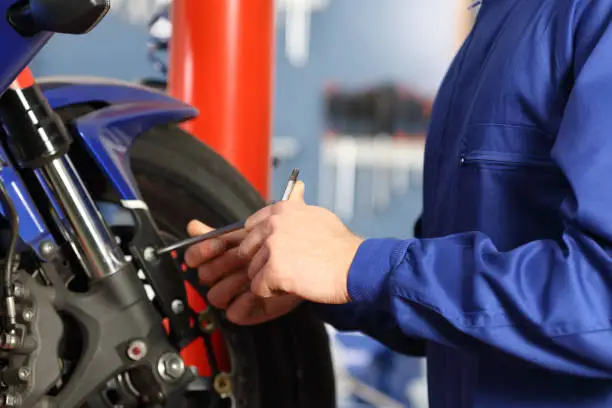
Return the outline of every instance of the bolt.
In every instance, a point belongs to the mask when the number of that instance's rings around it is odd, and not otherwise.
[[[18,378],[22,381],[27,382],[30,377],[31,373],[29,368],[25,367],[21,367],[18,371]]]
[[[22,402],[22,399],[20,394],[12,393],[6,393],[4,397],[4,406],[7,408],[16,408],[20,406]]]
[[[40,251],[42,255],[46,258],[48,258],[53,252],[55,248],[52,242],[48,241],[43,241],[40,246]]]
[[[158,362],[158,372],[162,378],[167,381],[173,381],[177,380],[182,377],[185,372],[186,368],[185,363],[179,355],[175,353],[167,353],[160,358]]]
[[[151,247],[146,247],[143,253],[144,260],[148,262],[152,262],[156,260],[157,258],[155,249]]]
[[[23,310],[22,314],[23,320],[27,322],[31,322],[34,318],[34,312],[31,308],[27,308]]]
[[[232,389],[231,378],[229,374],[223,372],[214,377],[213,386],[215,390],[222,398],[226,398],[232,395]]]
[[[176,314],[178,314],[182,313],[185,309],[184,303],[180,300],[178,299],[176,299],[172,301],[171,306],[172,311]]]
[[[16,298],[21,299],[28,297],[29,293],[29,292],[22,283],[18,282],[15,282],[14,289],[14,294]]]
[[[1,348],[7,350],[11,350],[16,348],[19,344],[19,339],[17,335],[13,333],[5,333],[1,335]]]
[[[199,324],[201,331],[207,334],[211,334],[216,328],[213,318],[212,313],[208,307],[199,314],[198,319]]]
[[[143,359],[146,355],[148,350],[146,343],[140,340],[133,340],[128,346],[127,351],[127,355],[131,360],[135,361],[139,361]]]

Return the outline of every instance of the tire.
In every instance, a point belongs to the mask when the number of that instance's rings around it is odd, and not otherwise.
[[[132,170],[143,195],[160,229],[178,237],[185,237],[185,225],[192,219],[198,219],[214,227],[225,225],[247,216],[263,206],[265,202],[243,177],[229,164],[212,150],[176,126],[168,125],[156,128],[142,135],[134,145],[131,154]],[[241,394],[237,405],[250,408],[302,408],[322,408],[335,406],[335,386],[328,338],[323,324],[312,315],[307,308],[302,307],[284,317],[269,323],[252,327],[239,327],[226,321],[222,325],[222,331],[233,353],[233,366],[240,380],[235,386],[237,394]]]
[[[214,227],[219,227],[246,217],[265,205],[264,200],[244,178],[226,161],[208,147],[178,127],[172,124],[157,127],[141,135],[132,148],[130,160],[136,181],[158,227],[177,238],[186,238],[185,227],[191,219],[198,219]],[[235,408],[332,408],[336,406],[334,375],[328,335],[321,321],[316,318],[305,305],[284,316],[262,325],[243,327],[235,325],[224,319],[222,312],[217,315],[222,334],[230,350],[233,375],[232,384]],[[83,148],[76,143],[69,154],[86,185],[97,199],[108,199],[109,193],[99,186],[105,181]],[[96,110],[93,106],[77,105],[62,109],[58,112],[70,129],[73,119]],[[208,404],[188,404],[186,408],[208,408]]]

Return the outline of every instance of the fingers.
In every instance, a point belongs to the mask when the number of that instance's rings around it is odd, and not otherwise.
[[[262,299],[258,299],[255,295],[247,291],[237,297],[229,306],[226,311],[226,318],[230,321],[237,324],[246,325],[255,324],[261,321],[263,316],[265,315],[265,311],[261,303]]]
[[[225,251],[226,247],[225,241],[220,239],[212,239],[196,245],[194,245],[187,249],[184,256],[186,264],[191,268],[195,268],[201,264],[220,255]]]
[[[252,279],[257,275],[266,264],[269,259],[269,251],[266,246],[262,246],[258,251],[252,258],[249,265],[247,273],[249,278]]]
[[[213,230],[214,229],[205,224],[197,220],[193,220],[188,223],[187,227],[187,231],[189,235],[189,236],[193,236],[202,235],[207,233]]]
[[[283,212],[290,208],[303,207],[305,204],[304,198],[305,186],[302,181],[297,181],[289,198],[287,201],[280,201],[265,207],[257,212],[247,219],[245,226],[246,231],[253,230],[259,224],[274,214],[278,214]]]
[[[269,298],[275,296],[276,292],[273,288],[269,287],[264,271],[259,272],[251,281],[250,289],[253,294],[262,298]]]
[[[245,224],[245,228],[247,231],[251,231],[257,227],[262,221],[268,218],[277,211],[275,207],[278,203],[270,205],[263,208],[248,218]]]
[[[185,253],[185,261],[189,267],[194,268],[220,255],[225,251],[236,246],[243,240],[246,235],[246,230],[238,230],[223,235],[223,236],[216,238],[191,246]],[[206,234],[214,229],[196,220],[189,222],[187,227],[187,231],[190,236],[196,236]]]
[[[305,184],[301,181],[298,180],[295,184],[293,190],[290,195],[289,197],[289,201],[299,201],[304,202]]]
[[[201,283],[208,286],[212,286],[224,277],[240,268],[244,266],[249,261],[238,256],[238,247],[229,250],[223,255],[202,264],[198,267],[198,272]]]
[[[235,272],[211,287],[207,294],[208,303],[220,309],[227,309],[231,302],[240,295],[249,289],[250,281],[246,273],[242,269],[242,271]]]
[[[261,247],[264,241],[271,235],[273,228],[273,222],[267,221],[251,231],[248,234],[239,245],[239,256],[247,259],[251,259],[257,252]]]

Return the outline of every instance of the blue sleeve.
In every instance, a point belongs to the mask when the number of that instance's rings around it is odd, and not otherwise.
[[[357,304],[353,302],[343,305],[336,305],[332,306],[312,303],[311,307],[320,318],[341,331],[359,331],[379,341],[392,350],[401,354],[417,357],[425,357],[426,347],[424,340],[406,336],[401,330],[395,317],[387,311],[373,309],[369,304]],[[420,214],[413,227],[413,236],[421,237],[422,216]]]
[[[425,342],[421,339],[413,338],[405,335],[399,326],[396,317],[384,310],[373,310],[369,305],[350,303],[343,305],[335,305],[331,306],[312,303],[311,305],[318,317],[330,324],[340,331],[359,331],[380,342],[395,352],[406,355],[417,357],[423,357],[425,354]]]
[[[359,250],[349,273],[349,292],[355,306],[389,313],[404,336],[420,338],[454,347],[486,352],[494,350],[561,373],[596,378],[612,378],[612,57],[611,1],[587,1],[572,38],[573,84],[552,156],[571,186],[572,194],[565,199],[562,208],[565,228],[561,241],[543,240],[531,242],[507,252],[498,251],[492,241],[481,233],[465,233],[440,238],[407,240],[379,239],[366,240]]]

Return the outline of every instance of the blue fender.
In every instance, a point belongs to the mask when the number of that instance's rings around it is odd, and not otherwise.
[[[69,106],[90,103],[101,103],[106,106],[76,119],[75,126],[88,151],[106,175],[123,201],[128,202],[133,201],[140,202],[142,198],[131,171],[128,152],[138,136],[158,125],[183,121],[197,116],[197,110],[189,105],[162,93],[139,85],[121,81],[95,78],[77,78],[44,78],[37,81],[52,107],[57,109]]]

